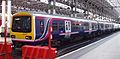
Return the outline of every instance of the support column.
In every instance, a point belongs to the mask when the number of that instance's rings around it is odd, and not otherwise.
[[[9,29],[10,27],[11,15],[11,0],[8,0],[7,3],[8,4],[7,7],[7,25]]]
[[[71,17],[75,16],[74,15],[74,10],[73,12],[74,4],[74,0],[72,0],[71,7],[71,14],[72,12]]]
[[[53,14],[56,14],[55,9],[56,4],[56,0],[53,0]]]
[[[5,24],[6,16],[5,18],[6,8],[6,1],[4,0],[2,0],[2,24],[0,28],[0,32],[3,33],[4,33]]]
[[[7,11],[7,25],[9,29],[10,27],[11,15],[11,0],[8,0],[7,5],[8,3],[7,8],[8,8]]]
[[[75,2],[75,10],[74,17],[77,17],[77,13],[76,15],[77,11],[78,0],[73,1]]]
[[[48,8],[48,14],[51,14],[51,0],[48,0],[49,7]]]

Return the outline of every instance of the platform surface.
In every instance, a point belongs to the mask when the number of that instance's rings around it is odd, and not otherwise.
[[[86,46],[74,51],[64,55],[56,58],[57,59],[120,59],[120,31],[118,32],[117,32],[107,37],[102,39],[97,42],[94,42],[94,43],[87,46]]]
[[[118,34],[113,37],[111,39],[110,37],[108,41],[102,44],[96,48],[90,51],[82,56],[80,56],[76,59],[120,59],[120,32],[115,33]]]

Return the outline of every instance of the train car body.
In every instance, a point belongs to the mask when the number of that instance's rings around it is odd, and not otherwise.
[[[49,36],[50,32],[49,34],[49,27],[52,27],[53,30],[51,34],[53,35],[53,37],[52,42],[53,40],[54,44],[57,44],[59,42],[74,40],[79,39],[84,37],[88,37],[89,39],[89,37],[98,35],[98,33],[109,29],[107,29],[105,23],[98,23],[98,21],[89,20],[81,19],[66,17],[57,16],[49,15],[37,14],[33,14],[26,12],[21,12],[14,14],[12,18],[11,26],[10,35],[12,39],[14,44],[16,45],[17,44],[23,44],[21,45],[28,44],[33,44],[31,45],[36,44],[34,45],[41,43],[43,40],[43,42],[47,42],[47,40]],[[108,28],[111,29],[113,28]]]

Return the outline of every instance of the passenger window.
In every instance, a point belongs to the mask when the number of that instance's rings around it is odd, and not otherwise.
[[[89,23],[85,22],[84,24],[84,28],[85,30],[89,30]]]
[[[63,30],[64,28],[64,23],[60,22],[62,23],[59,23],[59,30]]]
[[[75,23],[73,21],[71,26],[72,28],[73,31],[75,28]]]
[[[54,32],[59,31],[64,31],[65,26],[64,21],[60,20],[53,20],[52,24],[53,30]]]
[[[83,26],[82,22],[80,22],[79,27],[80,30],[83,30]]]
[[[92,30],[96,30],[97,26],[95,23],[92,23]]]
[[[44,31],[44,21],[42,19],[40,22],[40,30],[42,34]]]
[[[100,24],[100,29],[103,29],[104,27],[104,25],[102,24]]]
[[[52,23],[53,31],[58,31],[58,23],[54,22]]]

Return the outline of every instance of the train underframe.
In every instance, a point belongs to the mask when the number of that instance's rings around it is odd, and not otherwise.
[[[65,43],[71,43],[77,41],[78,41],[82,40],[80,41],[85,40],[90,40],[92,38],[105,34],[109,34],[116,31],[120,30],[120,29],[113,29],[109,30],[105,30],[92,32],[90,34],[88,33],[82,33],[81,35],[79,34],[74,34],[69,37],[65,38],[64,34],[63,36],[56,37],[55,38],[53,34],[53,39],[51,40],[52,44],[52,46],[60,46]],[[13,39],[13,44],[15,48],[19,48],[23,46],[24,45],[48,45],[48,40],[47,39],[39,42],[24,42],[14,41]]]

